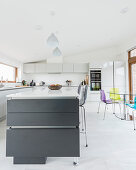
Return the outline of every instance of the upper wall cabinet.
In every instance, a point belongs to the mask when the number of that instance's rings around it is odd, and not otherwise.
[[[47,73],[61,73],[62,71],[62,64],[58,63],[48,63],[47,66]]]
[[[46,73],[47,71],[47,65],[44,63],[36,63],[35,66],[35,73]]]
[[[27,64],[27,63],[23,65],[23,72],[26,73],[35,73],[35,65],[36,64],[32,63]]]
[[[85,73],[89,72],[89,65],[90,64],[86,63],[81,64],[83,63],[77,63],[75,64],[74,65],[74,72],[77,73]]]
[[[74,70],[73,64],[71,63],[65,63],[64,62],[63,67],[62,69],[64,73],[72,73]]]
[[[89,70],[89,64],[87,63],[75,63],[77,64],[67,63],[62,64],[60,63],[25,63],[23,66],[23,72],[26,73],[87,73]]]

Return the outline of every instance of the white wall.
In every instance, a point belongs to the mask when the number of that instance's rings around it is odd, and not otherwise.
[[[104,63],[108,61],[119,60],[124,60],[124,56],[120,53],[120,48],[116,47],[108,47],[110,48],[106,48],[98,50],[97,50],[87,53],[83,53],[76,55],[69,56],[65,56],[63,60],[65,63],[82,62],[86,63],[89,62],[91,64],[96,64],[100,65],[98,64]]]
[[[90,63],[90,67],[102,67],[104,63],[108,61],[119,60],[123,60],[124,58],[124,56],[120,54],[119,48],[117,47],[113,47],[111,48],[107,48],[99,50],[96,50],[90,53],[85,53],[71,56],[67,56],[63,57],[63,62],[65,63]],[[86,74],[76,74],[70,73],[72,74],[24,74],[22,75],[22,79],[24,79],[28,81],[28,83],[32,80],[36,81],[37,82],[44,81],[49,84],[52,83],[56,83],[65,84],[65,82],[67,79],[72,80],[74,85],[78,85],[83,79],[84,81],[85,75]],[[53,58],[48,62],[54,62]],[[61,56],[61,61],[59,58],[59,62],[60,60],[62,63],[62,58]]]

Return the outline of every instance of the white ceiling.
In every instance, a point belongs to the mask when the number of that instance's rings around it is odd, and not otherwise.
[[[80,53],[87,52],[97,49],[119,45],[123,42],[136,35],[136,0],[0,0],[0,52],[8,56],[24,62],[34,61],[39,60],[44,60],[49,57],[52,57],[52,49],[46,45],[46,40],[51,33],[54,32],[58,38],[60,43],[60,48],[64,57]],[[125,8],[128,8],[128,12],[123,14],[120,11]],[[53,17],[50,15],[51,11],[55,11],[55,16]]]

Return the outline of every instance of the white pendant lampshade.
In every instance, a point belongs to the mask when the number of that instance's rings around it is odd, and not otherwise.
[[[48,38],[47,40],[47,44],[51,47],[55,48],[56,47],[59,45],[59,42],[56,36],[52,33]]]
[[[62,54],[58,47],[56,47],[53,51],[53,55],[56,56],[61,56]]]

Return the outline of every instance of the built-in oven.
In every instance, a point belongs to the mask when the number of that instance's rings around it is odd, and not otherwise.
[[[99,69],[100,70],[95,69],[94,71],[94,69],[90,69],[90,90],[93,91],[99,91],[101,88],[101,70]]]

